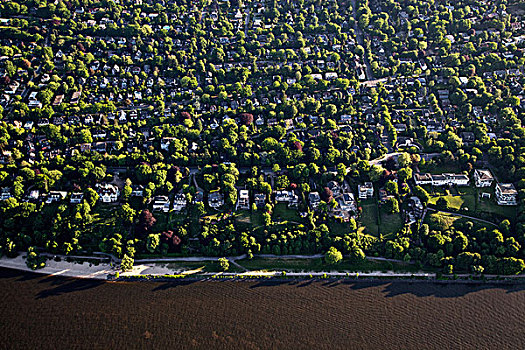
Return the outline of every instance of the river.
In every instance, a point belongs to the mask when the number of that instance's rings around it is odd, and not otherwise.
[[[46,276],[0,268],[0,313],[0,349],[133,349],[137,348],[172,349],[392,349],[439,349],[452,348],[475,349],[512,349],[525,348],[525,285],[455,284],[391,281],[378,282],[322,281],[191,281],[161,282],[112,282]]]

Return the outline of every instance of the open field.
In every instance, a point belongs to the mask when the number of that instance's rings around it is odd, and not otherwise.
[[[45,276],[0,269],[0,288],[3,292],[0,308],[0,341],[3,348],[14,349],[38,348],[43,349],[175,348],[180,349],[348,349],[363,348],[386,349],[444,349],[448,348],[481,349],[518,349],[524,346],[523,317],[525,310],[525,293],[523,285],[457,284],[441,284],[428,282],[312,281],[174,282],[124,282],[116,283]]]

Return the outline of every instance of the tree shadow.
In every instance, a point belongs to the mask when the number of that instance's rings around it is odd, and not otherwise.
[[[159,284],[159,285],[152,289],[153,292],[167,290],[178,287],[187,286],[199,281],[198,279],[179,279],[181,280],[176,280],[164,282],[158,281],[154,283]],[[145,283],[152,283],[149,281]]]
[[[402,295],[412,295],[418,297],[423,297],[452,298],[462,297],[468,294],[490,289],[503,289],[508,293],[521,292],[525,290],[525,283],[513,281],[496,281],[492,282],[474,281],[435,281],[412,280],[408,281],[349,281],[344,284],[355,290],[384,286],[383,291],[386,297],[394,297]]]
[[[47,289],[42,291],[37,294],[36,299],[41,299],[54,296],[58,296],[74,292],[82,291],[98,287],[106,283],[107,282],[102,280],[88,279],[82,279],[68,278],[53,276],[49,276],[38,282],[39,283],[48,283],[52,288]]]

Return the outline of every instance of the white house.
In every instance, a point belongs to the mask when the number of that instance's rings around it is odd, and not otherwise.
[[[67,192],[63,191],[50,191],[47,198],[46,203],[50,204],[51,203],[60,201],[66,198],[67,194]]]
[[[512,183],[496,183],[495,193],[497,202],[499,205],[517,205],[517,197],[518,193],[517,191]]]
[[[474,176],[475,186],[479,188],[484,187],[489,187],[491,186],[494,179],[493,175],[491,174],[490,170],[486,169],[475,169],[474,172]]]
[[[241,209],[250,209],[249,191],[247,190],[241,190],[239,191],[238,208]]]
[[[297,207],[299,202],[299,198],[298,197],[293,191],[279,190],[280,191],[275,191],[275,198],[276,202],[281,203],[287,203],[289,208],[290,207]]]

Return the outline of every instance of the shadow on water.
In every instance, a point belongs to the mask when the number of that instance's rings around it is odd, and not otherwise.
[[[48,276],[48,277],[38,282],[43,284],[45,283],[49,284],[51,288],[43,290],[37,294],[36,299],[41,299],[54,296],[58,296],[70,293],[82,291],[98,287],[106,283],[104,280],[84,279],[64,278],[52,276]]]
[[[451,298],[462,297],[468,294],[491,289],[500,289],[504,290],[508,293],[521,292],[525,290],[525,284],[521,283],[501,283],[479,282],[463,281],[465,282],[449,281],[393,281],[363,282],[349,281],[342,283],[354,290],[361,290],[363,289],[384,286],[383,291],[386,297],[393,297],[401,295],[412,295],[418,297],[427,297],[431,296],[441,298]]]
[[[199,280],[179,280],[175,281],[168,281],[156,286],[152,291],[160,291],[167,290],[178,287],[190,285],[198,281]],[[160,283],[162,282],[156,282],[156,284]],[[145,282],[148,283],[150,282]]]

